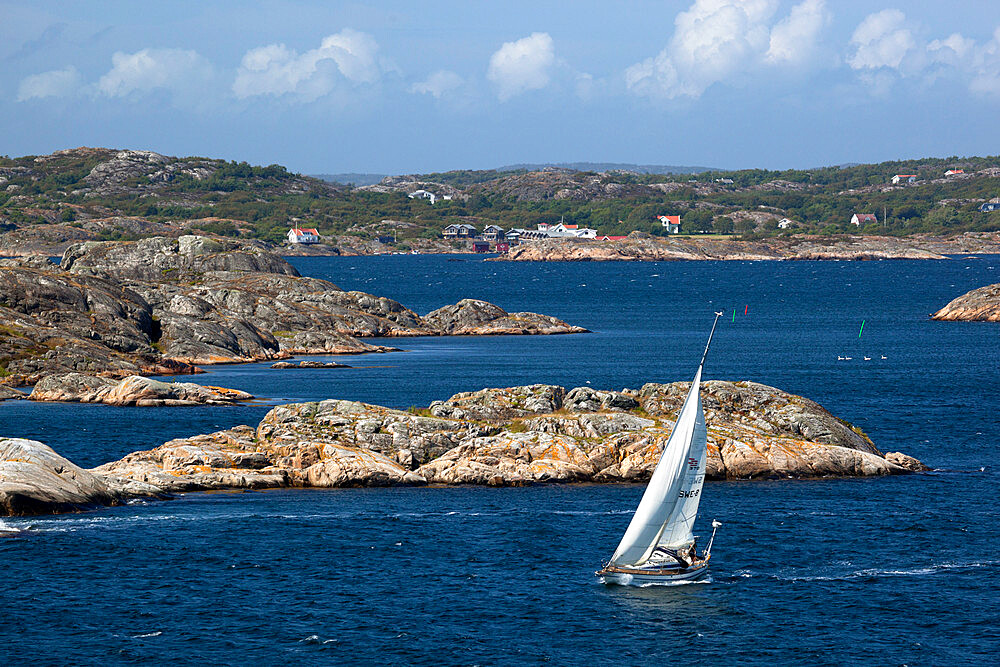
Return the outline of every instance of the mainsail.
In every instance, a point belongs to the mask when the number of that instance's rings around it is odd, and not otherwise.
[[[685,401],[664,450],[630,523],[610,562],[613,565],[642,565],[648,560],[653,550],[658,546],[676,549],[689,545],[693,539],[693,526],[697,513],[705,472],[707,453],[707,433],[700,395],[700,385],[704,361],[708,350],[707,346]]]

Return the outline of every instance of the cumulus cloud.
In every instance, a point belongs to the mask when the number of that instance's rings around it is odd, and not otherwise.
[[[464,82],[463,78],[455,72],[448,70],[438,70],[431,74],[423,81],[415,83],[411,86],[410,91],[419,94],[431,94],[435,99],[440,99],[447,94],[454,91],[462,86]]]
[[[967,61],[974,52],[976,48],[975,40],[967,38],[958,33],[954,33],[943,40],[933,40],[927,46],[927,51],[933,62],[956,66],[960,65]]]
[[[903,13],[892,8],[868,15],[854,31],[851,41],[853,52],[846,61],[877,92],[887,94],[893,84],[902,80],[918,81],[924,86],[939,80],[950,80],[962,83],[973,93],[991,96],[1000,96],[1000,27],[995,30],[991,39],[983,44],[957,33],[927,42],[918,40]]]
[[[993,38],[982,47],[978,48],[974,47],[972,71],[972,76],[969,87],[972,92],[985,95],[1000,97],[1000,26],[993,32]]]
[[[273,44],[249,50],[244,56],[232,87],[234,94],[240,98],[262,95],[282,96],[293,95],[309,100],[329,94],[345,83],[354,84],[367,84],[377,82],[382,72],[378,59],[378,44],[371,35],[350,29],[344,29],[338,33],[325,37],[318,47],[300,54],[282,44]]]
[[[39,99],[51,97],[62,97],[70,95],[77,91],[81,85],[81,76],[74,66],[69,66],[63,69],[50,71],[26,77],[20,82],[17,98],[18,103],[33,99]]]
[[[788,17],[780,21],[771,29],[768,50],[765,56],[766,61],[773,64],[800,64],[809,58],[823,29],[830,21],[830,15],[826,8],[824,0],[807,0],[793,7]]]
[[[549,34],[537,32],[529,36],[512,42],[506,42],[491,56],[486,77],[496,86],[498,98],[502,101],[523,93],[544,88],[549,84],[552,69],[556,61],[553,40]]]
[[[186,93],[193,92],[211,77],[212,68],[209,62],[195,51],[178,49],[144,49],[134,53],[116,52],[112,57],[112,69],[102,76],[96,84],[96,89],[99,93],[112,97],[124,97],[136,93],[146,93],[160,89]]]
[[[885,68],[899,69],[908,53],[916,47],[916,41],[910,29],[905,26],[905,16],[901,11],[894,9],[887,9],[867,16],[857,28],[852,36],[851,43],[855,50],[847,62],[855,70]]]
[[[738,77],[765,66],[803,65],[810,60],[821,32],[830,21],[824,0],[804,0],[792,8],[789,15],[771,26],[778,5],[777,0],[696,0],[687,10],[678,14],[674,22],[674,31],[666,47],[657,55],[629,67],[625,72],[625,82],[629,90],[640,95],[671,98],[684,97],[698,98],[714,83],[734,80]]]

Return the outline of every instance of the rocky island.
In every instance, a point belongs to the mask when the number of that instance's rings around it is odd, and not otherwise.
[[[342,289],[328,281],[300,276],[293,266],[259,242],[188,235],[177,237],[154,237],[132,242],[84,242],[68,247],[59,266],[41,258],[0,260],[0,384],[15,386],[31,385],[51,374],[79,373],[115,377],[198,372],[197,365],[285,359],[295,354],[350,354],[393,351],[397,348],[363,342],[360,338],[442,335],[535,334],[579,333],[586,330],[538,313],[509,313],[487,302],[467,300],[423,317],[392,299]]]
[[[849,236],[829,238],[800,235],[788,238],[777,238],[755,241],[721,238],[661,238],[638,232],[634,232],[622,240],[602,241],[579,239],[542,239],[523,243],[491,261],[625,261],[730,260],[756,261],[765,260],[821,260],[944,259],[947,252],[970,252],[969,248],[974,247],[980,252],[1000,252],[1000,243],[990,238],[945,240],[872,236]]]
[[[932,319],[944,321],[981,321],[1000,322],[1000,284],[993,284],[976,289],[954,299],[938,311],[931,315]]]
[[[461,393],[422,409],[405,411],[340,399],[275,406],[258,424],[170,441],[152,450],[136,452],[92,470],[81,470],[39,442],[14,439],[0,440],[0,514],[46,513],[119,503],[130,497],[160,497],[177,492],[222,489],[459,484],[502,486],[578,482],[643,482],[652,473],[690,384],[681,382],[669,384],[647,384],[637,390],[605,391],[582,387],[569,390],[555,385],[534,385]],[[707,381],[702,390],[708,428],[708,479],[746,479],[892,475],[926,469],[920,462],[899,452],[883,454],[866,435],[812,401],[754,382]]]

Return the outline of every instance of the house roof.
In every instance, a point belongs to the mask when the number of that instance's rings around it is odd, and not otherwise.
[[[666,221],[672,224],[680,224],[680,215],[658,215],[657,218],[662,221]]]
[[[893,177],[904,178],[915,178],[918,176],[914,174],[897,174]]]
[[[289,231],[291,231],[297,236],[309,234],[319,236],[317,229],[313,228],[293,228]]]
[[[876,219],[876,215],[872,213],[855,213],[854,215],[860,220]]]

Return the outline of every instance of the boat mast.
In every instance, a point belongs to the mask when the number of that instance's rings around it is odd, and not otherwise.
[[[716,317],[711,330],[706,347],[704,351],[703,356],[698,367],[702,368],[706,359],[712,339],[717,323],[719,319],[723,314],[722,312],[715,312]]]

